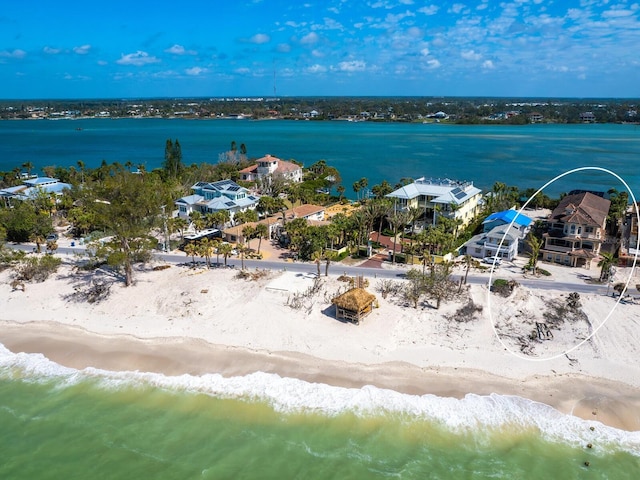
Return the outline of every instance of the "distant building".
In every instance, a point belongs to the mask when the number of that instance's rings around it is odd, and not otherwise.
[[[579,117],[581,122],[586,123],[592,123],[596,122],[596,118],[594,114],[591,112],[582,112],[584,113],[580,113]]]
[[[302,167],[292,162],[285,161],[268,154],[257,160],[256,164],[239,171],[241,180],[248,181],[268,180],[271,178],[279,176],[284,179],[287,183],[298,183],[302,181]]]
[[[534,123],[538,123],[543,121],[543,117],[544,118],[542,114],[538,112],[533,112],[529,114],[529,118],[530,122]]]
[[[601,245],[605,238],[606,221],[610,205],[610,201],[588,192],[564,196],[547,221],[548,231],[543,236],[544,243],[540,253],[543,261],[575,267],[584,267],[589,268],[592,260],[598,257]]]
[[[466,225],[479,213],[482,194],[480,189],[474,186],[472,182],[461,182],[448,179],[426,179],[422,177],[410,184],[402,187],[385,196],[394,200],[395,210],[406,210],[413,207],[420,208],[423,212],[422,217],[424,221],[435,225],[439,216],[460,220],[462,227]]]
[[[232,221],[236,213],[250,209],[255,209],[258,202],[258,197],[251,194],[248,189],[240,186],[231,180],[224,180],[215,182],[198,182],[191,187],[193,194],[179,199],[174,203],[178,208],[178,216],[184,218],[189,218],[190,213],[196,211],[203,214],[212,213],[223,210],[228,211]]]

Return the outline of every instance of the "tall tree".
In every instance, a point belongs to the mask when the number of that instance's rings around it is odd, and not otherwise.
[[[177,138],[174,143],[169,139],[167,139],[165,147],[165,158],[163,168],[165,173],[168,178],[178,178],[183,170],[181,146]]]
[[[154,174],[146,175],[137,175],[126,171],[123,167],[118,167],[103,182],[94,184],[87,192],[86,203],[94,212],[97,222],[106,229],[113,232],[113,239],[98,249],[97,255],[105,258],[110,265],[123,268],[126,287],[133,283],[133,262],[147,259],[154,245],[149,236],[150,230],[161,222],[161,205],[166,204],[168,200],[164,194],[163,186],[158,176]]]
[[[258,236],[259,242],[257,252],[259,255],[260,253],[262,239],[268,236],[269,230],[268,226],[266,224],[262,223],[258,223],[255,228],[255,235]]]

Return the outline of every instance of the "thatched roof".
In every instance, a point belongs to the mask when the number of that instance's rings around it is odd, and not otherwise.
[[[332,300],[332,303],[341,308],[357,312],[371,305],[376,299],[375,295],[372,294],[361,288],[355,287]]]

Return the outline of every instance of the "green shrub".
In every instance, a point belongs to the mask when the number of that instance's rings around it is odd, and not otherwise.
[[[17,265],[16,270],[17,274],[15,279],[23,281],[28,281],[43,282],[52,274],[56,272],[61,263],[61,259],[50,255],[45,255],[43,256],[30,256],[25,258]]]

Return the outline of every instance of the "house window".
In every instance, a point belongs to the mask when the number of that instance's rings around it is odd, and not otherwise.
[[[481,248],[475,248],[475,253],[480,254],[481,252]]]

